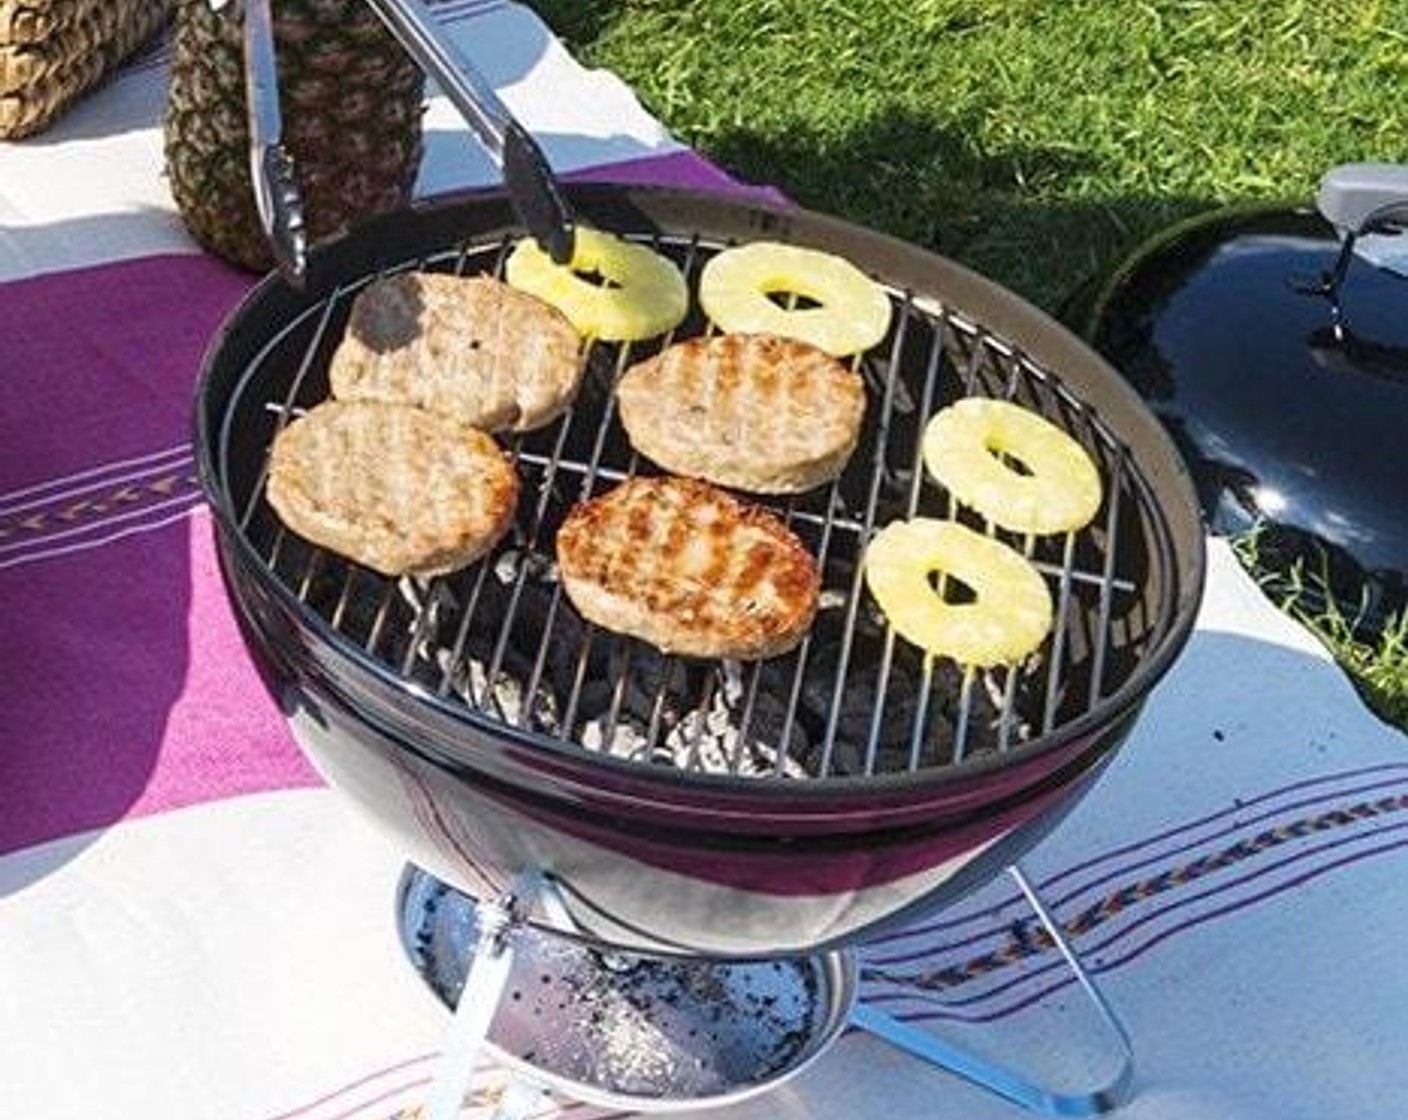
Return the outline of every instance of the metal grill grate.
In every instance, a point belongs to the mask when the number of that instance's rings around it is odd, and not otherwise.
[[[588,345],[580,397],[556,423],[507,442],[523,484],[515,528],[493,554],[466,570],[429,581],[390,580],[310,545],[283,528],[263,497],[267,462],[242,463],[230,451],[232,429],[249,433],[266,450],[279,426],[328,395],[327,369],[356,293],[372,276],[341,287],[274,336],[243,373],[221,436],[222,472],[242,529],[277,578],[339,635],[423,692],[568,747],[640,762],[759,779],[839,778],[931,769],[1029,742],[1094,709],[1162,639],[1174,614],[1161,516],[1127,449],[1055,375],[939,299],[891,290],[896,312],[888,339],[856,362],[870,395],[864,432],[845,473],[830,486],[783,501],[764,501],[806,541],[823,573],[822,607],[801,647],[779,658],[747,665],[680,659],[582,621],[563,594],[553,563],[553,534],[572,505],[653,466],[636,456],[615,416],[614,384],[630,364],[681,338],[711,330],[696,308],[673,336],[642,346]],[[893,518],[919,515],[955,517],[1025,552],[1050,583],[1056,605],[1054,632],[1025,665],[978,672],[924,656],[889,629],[863,587],[860,560],[870,534]],[[955,504],[923,471],[919,443],[925,420],[940,407],[970,394],[1011,399],[1050,418],[1082,443],[1098,464],[1107,493],[1093,524],[1063,537],[1029,539],[996,529]],[[510,242],[479,243],[396,267],[499,274]],[[637,237],[678,261],[694,291],[702,261],[724,246],[697,238]]]

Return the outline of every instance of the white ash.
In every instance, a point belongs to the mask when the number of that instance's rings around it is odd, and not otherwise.
[[[838,609],[845,606],[848,596],[846,592],[833,588],[831,589],[824,589],[819,593],[817,612]]]
[[[723,660],[722,665],[722,679],[724,699],[729,706],[736,706],[743,699],[745,687],[743,664],[735,660]]]
[[[606,715],[584,723],[580,739],[583,748],[616,757],[699,772],[750,776],[770,776],[778,773],[778,749],[768,729],[775,725],[779,734],[782,722],[780,706],[765,696],[756,696],[746,739],[741,725],[747,705],[744,672],[739,662],[724,661],[718,686],[710,689],[707,701],[680,716],[672,713],[657,720],[654,737],[647,723],[620,713],[613,725]],[[804,769],[784,752],[780,774],[790,777],[804,777]]]
[[[556,562],[547,556],[535,551],[510,548],[501,553],[494,562],[493,574],[500,583],[506,585],[516,581],[522,571],[529,577],[543,583],[557,583],[558,576]]]
[[[444,673],[448,673],[449,651],[440,643],[439,634],[443,616],[446,612],[458,609],[458,600],[453,591],[440,580],[428,580],[402,576],[396,583],[396,590],[409,609],[411,615],[405,630],[409,640],[414,643],[414,658],[435,665]]]
[[[441,582],[403,575],[397,580],[396,589],[412,613],[412,630],[419,628],[425,631],[433,631],[438,624],[442,610],[456,606],[455,595]],[[427,616],[422,620],[423,612]]]
[[[526,689],[525,682],[501,668],[491,685],[487,663],[477,658],[464,659],[452,664],[450,651],[440,648],[435,650],[435,660],[441,671],[447,675],[450,689],[474,708],[492,713],[503,722],[516,726],[532,726],[550,735],[560,733],[560,719],[555,698],[549,691],[539,688],[532,699],[531,710],[526,708],[524,700]]]
[[[618,758],[638,760],[643,757],[649,746],[649,740],[644,730],[636,726],[633,720],[625,717],[617,717],[608,742],[606,733],[608,721],[604,716],[587,721],[583,726],[580,743],[585,749]]]
[[[715,691],[706,709],[690,711],[666,737],[665,746],[669,758],[677,767],[710,773],[733,774],[748,777],[779,774],[777,745],[758,734],[758,702],[755,698],[753,717],[745,741],[742,723],[743,712],[730,706],[726,694]],[[780,774],[789,777],[805,777],[805,770],[784,752]]]

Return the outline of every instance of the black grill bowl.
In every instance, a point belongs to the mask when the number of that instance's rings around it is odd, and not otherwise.
[[[798,651],[756,666],[678,660],[584,624],[554,583],[551,536],[571,503],[654,467],[633,455],[615,414],[610,387],[625,365],[668,341],[629,351],[593,346],[580,400],[562,421],[509,444],[524,483],[517,525],[497,552],[466,571],[428,583],[392,582],[312,547],[281,527],[261,496],[268,445],[287,418],[327,396],[326,369],[356,291],[375,275],[404,268],[491,272],[520,231],[501,195],[455,199],[379,219],[314,253],[304,292],[269,277],[231,315],[205,357],[197,400],[197,454],[227,588],[251,651],[302,747],[326,778],[377,818],[416,864],[475,897],[500,891],[527,867],[553,873],[578,924],[600,940],[635,947],[754,957],[838,947],[956,899],[1018,858],[1058,822],[1111,757],[1190,632],[1204,580],[1203,536],[1190,479],[1166,435],[1116,373],[1075,337],[1020,299],[946,260],[835,219],[666,189],[574,187],[571,200],[583,221],[650,243],[678,259],[694,287],[700,262],[723,245],[768,237],[847,256],[889,289],[897,309],[890,337],[860,362],[871,393],[864,436],[847,470],[832,488],[775,506],[820,558],[825,596],[814,632]],[[1094,524],[1069,538],[1025,542],[1059,605],[1056,632],[1023,670],[980,675],[924,659],[887,631],[857,572],[865,540],[888,520],[912,514],[973,519],[922,474],[916,449],[925,418],[953,398],[1004,395],[1052,418],[1085,444],[1106,477],[1107,499]],[[696,310],[675,337],[706,328]]]

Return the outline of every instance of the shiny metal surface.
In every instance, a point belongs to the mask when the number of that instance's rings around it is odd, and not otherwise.
[[[493,89],[438,27],[432,14],[420,0],[366,0],[421,68],[435,80],[501,170],[516,210],[531,234],[555,262],[566,263],[573,258],[574,228],[570,207],[540,146],[515,118]]]
[[[1343,164],[1330,170],[1322,179],[1317,192],[1316,205],[1320,213],[1342,233],[1362,234],[1376,227],[1402,227],[1408,224],[1408,165],[1379,163]]]
[[[722,1107],[777,1086],[809,1065],[845,1027],[857,993],[856,966],[848,953],[753,961],[717,961],[647,956],[628,951],[603,952],[571,936],[515,924],[504,935],[512,944],[513,966],[489,1034],[489,1045],[514,1071],[573,1098],[603,1107],[642,1110]],[[402,880],[397,905],[402,942],[415,967],[444,1005],[454,1007],[474,957],[479,925],[475,903],[424,873],[411,869]]]
[[[367,727],[362,718],[285,683],[280,700],[298,744],[326,781],[356,801],[411,861],[472,898],[494,898],[511,890],[525,867],[543,868],[553,874],[565,919],[593,944],[671,953],[694,952],[720,958],[790,955],[850,945],[863,936],[886,931],[956,900],[1018,859],[1059,823],[1097,777],[1110,753],[1097,753],[1086,772],[1054,782],[1044,794],[957,824],[939,818],[930,828],[870,834],[858,843],[820,847],[698,832],[656,833],[634,820],[592,821],[570,807],[553,807],[444,768]],[[549,930],[563,927],[536,897],[522,914],[525,921]]]
[[[307,240],[302,203],[295,178],[293,162],[283,143],[276,53],[270,0],[245,0],[243,7],[243,32],[250,170],[259,217],[280,272],[294,285],[302,285],[307,265]]]

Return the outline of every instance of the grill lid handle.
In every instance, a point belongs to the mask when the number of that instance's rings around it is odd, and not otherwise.
[[[1401,230],[1408,226],[1408,165],[1379,163],[1357,163],[1336,166],[1322,178],[1317,198],[1317,207],[1322,215],[1342,232],[1357,235],[1373,231]]]
[[[1408,279],[1408,251],[1402,245],[1404,232],[1408,230],[1408,165],[1377,163],[1359,163],[1336,166],[1323,176],[1315,202],[1321,215],[1334,226],[1342,245],[1333,266],[1316,280],[1293,280],[1293,288],[1305,294],[1320,296],[1330,299],[1333,336],[1337,343],[1345,339],[1345,312],[1340,298],[1353,256],[1357,256],[1369,264]]]

